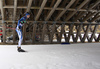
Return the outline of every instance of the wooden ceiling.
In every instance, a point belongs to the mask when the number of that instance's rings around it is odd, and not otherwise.
[[[46,21],[44,22],[53,23],[55,20],[55,22],[60,23],[64,22],[67,23],[73,22],[75,23],[79,23],[84,22],[82,23],[87,23],[87,24],[91,22],[92,24],[96,24],[99,23],[100,15],[100,0],[0,0],[0,21],[3,22],[16,22],[23,16],[25,12],[30,12],[31,16],[29,20],[27,21],[31,22],[35,21],[40,22],[40,23]]]

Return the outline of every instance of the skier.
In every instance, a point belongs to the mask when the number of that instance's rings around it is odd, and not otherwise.
[[[27,20],[30,16],[31,15],[27,12],[24,17],[21,18],[18,22],[16,29],[17,35],[18,33],[19,40],[17,48],[18,52],[25,52],[25,50],[21,49],[21,45],[23,38],[22,31],[22,27],[24,24],[25,22],[26,24],[26,18]]]

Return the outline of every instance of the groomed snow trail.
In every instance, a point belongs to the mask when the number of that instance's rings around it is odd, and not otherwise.
[[[100,43],[87,43],[83,44],[81,43],[79,44],[75,44],[63,45],[59,44],[49,45],[22,45],[22,48],[28,51],[29,52],[23,53],[21,53],[17,52],[16,47],[17,49],[17,45],[0,45],[0,69],[100,69]]]

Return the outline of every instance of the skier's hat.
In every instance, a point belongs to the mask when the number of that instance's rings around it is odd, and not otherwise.
[[[25,16],[30,15],[27,11],[25,14]]]

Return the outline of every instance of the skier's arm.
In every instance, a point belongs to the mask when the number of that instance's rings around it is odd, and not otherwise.
[[[21,29],[22,26],[21,25],[27,21],[25,21],[26,19],[27,18],[23,17],[18,21],[18,29]]]
[[[21,29],[21,25],[20,24],[21,20],[19,20],[18,23],[18,29],[20,30]]]

